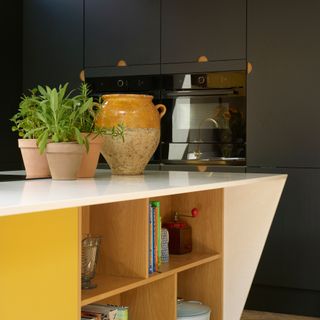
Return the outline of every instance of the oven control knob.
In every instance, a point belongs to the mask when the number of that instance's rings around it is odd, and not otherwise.
[[[199,76],[198,79],[198,83],[201,85],[205,83],[206,81],[205,77],[203,76]]]
[[[124,81],[120,79],[117,81],[117,86],[121,88],[124,86]]]

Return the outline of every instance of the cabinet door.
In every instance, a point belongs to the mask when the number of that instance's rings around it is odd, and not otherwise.
[[[319,102],[320,46],[319,36],[320,32],[320,22],[319,18],[320,4],[319,0],[298,1],[284,0],[280,1],[272,0],[248,0],[248,60],[253,66],[252,72],[248,75],[247,106],[247,164],[251,166],[306,167],[320,167],[320,151],[318,140],[320,133],[319,119],[320,115]]]
[[[39,84],[54,86],[68,82],[71,89],[79,86],[80,82],[79,75],[83,65],[83,0],[71,0],[67,1],[59,0],[29,0],[23,2],[23,86],[24,90],[31,88]]]
[[[129,0],[85,0],[85,67],[115,67],[119,60],[125,60],[128,66],[157,64],[160,65],[160,0],[137,0],[133,2]]]
[[[162,0],[161,33],[162,40],[161,45],[161,57],[162,63],[173,63],[196,62],[200,56],[206,56],[209,61],[241,59],[245,59],[246,53],[246,0],[226,0],[222,1],[212,0],[204,0],[200,1],[188,0]]]
[[[288,173],[288,178],[271,228],[259,265],[255,276],[254,283],[271,286],[312,290],[320,290],[320,279],[319,275],[320,265],[320,252],[319,248],[320,242],[320,199],[319,195],[320,185],[320,170],[314,169],[265,169],[267,168],[255,169],[250,168],[248,172]]]

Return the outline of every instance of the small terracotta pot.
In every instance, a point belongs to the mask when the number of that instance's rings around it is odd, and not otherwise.
[[[50,172],[47,159],[46,153],[41,154],[38,148],[36,139],[18,139],[18,145],[21,151],[23,161],[26,172],[26,179],[41,178],[46,178],[50,177]]]
[[[102,146],[105,140],[105,137],[101,136],[97,136],[94,134],[87,134],[83,133],[83,135],[87,137],[89,144],[89,150],[83,154],[83,156],[79,172],[78,173],[78,177],[81,178],[92,178],[95,174]]]
[[[85,151],[85,146],[79,144],[75,142],[62,142],[58,143],[48,143],[46,150],[50,170],[53,180],[76,180],[80,167],[83,155]]]

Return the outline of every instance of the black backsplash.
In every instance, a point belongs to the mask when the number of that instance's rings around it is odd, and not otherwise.
[[[0,146],[1,150],[0,165],[0,170],[18,169],[22,168],[22,162],[17,142],[17,135],[11,131],[11,124],[9,120],[17,110],[22,89],[22,9],[23,5],[22,1],[6,1],[2,3],[0,25],[0,36],[2,44],[2,48],[0,51],[0,56],[2,64],[1,68],[2,70],[0,79],[1,87],[0,126]]]

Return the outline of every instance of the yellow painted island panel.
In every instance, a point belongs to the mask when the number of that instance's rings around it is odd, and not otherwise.
[[[79,320],[80,274],[79,276],[78,208],[66,209],[3,217],[0,218],[0,319],[7,320]]]

